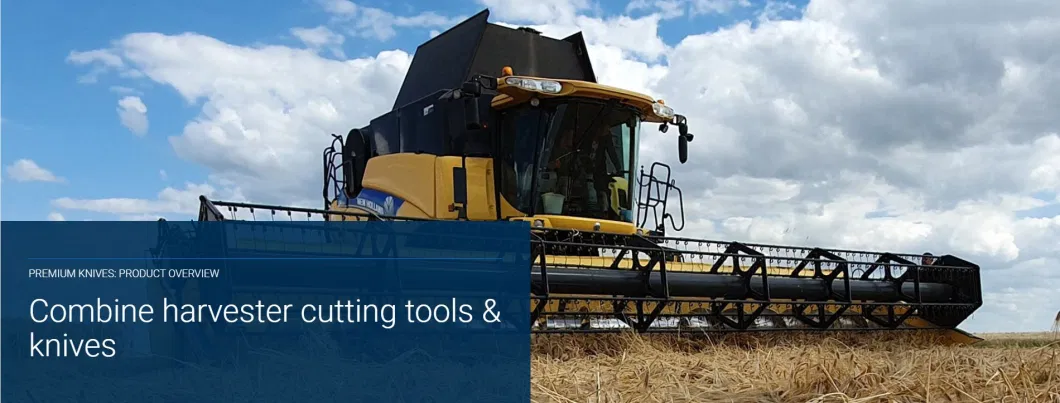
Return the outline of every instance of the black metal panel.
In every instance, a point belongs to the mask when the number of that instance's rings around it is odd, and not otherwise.
[[[403,107],[396,111],[399,116],[400,125],[398,138],[400,138],[399,151],[405,153],[428,153],[434,155],[444,155],[446,151],[446,144],[450,134],[445,108],[452,104],[447,101],[438,99],[442,92],[438,92],[432,96],[426,97]]]
[[[415,113],[410,113],[415,110],[418,103],[413,103],[410,108],[404,108],[397,111],[398,121],[399,122],[397,152],[402,153],[414,152],[418,145],[418,134],[417,130],[427,125],[421,123],[422,117]]]
[[[473,63],[470,74],[499,75],[503,67],[510,66],[516,75],[520,75],[588,81],[595,81],[592,70],[586,71],[585,66],[589,65],[587,52],[582,48],[580,57],[576,50],[575,43],[551,38],[525,30],[515,29],[489,23],[486,28]]]
[[[947,255],[940,257],[930,265],[926,266],[919,276],[921,282],[950,282],[958,285],[955,300],[966,305],[955,307],[927,307],[921,315],[928,320],[943,326],[956,326],[965,320],[983,304],[980,277],[980,266],[956,257]],[[967,269],[960,271],[948,270],[947,267],[962,267]]]
[[[468,72],[473,60],[489,15],[489,10],[485,10],[418,46],[404,81],[392,108],[397,109],[439,90],[457,88],[470,77]]]
[[[468,155],[488,156],[492,154],[492,139],[490,134],[495,122],[494,114],[483,115],[483,119],[489,129],[470,132],[464,128],[463,102],[439,99],[446,91],[439,91],[372,120],[370,125],[362,130],[375,155],[385,155],[397,153],[425,153],[438,156]],[[480,107],[486,109],[491,101],[490,97],[479,97]]]
[[[544,285],[541,267],[533,267],[531,272],[533,289],[543,289],[547,286],[551,293],[587,295],[621,295],[629,297],[664,297],[662,290],[667,290],[671,297],[725,298],[740,299],[748,286],[761,295],[768,291],[773,299],[845,302],[829,299],[829,295],[851,293],[853,300],[868,300],[884,302],[898,302],[902,300],[901,293],[911,293],[915,285],[910,282],[899,285],[890,282],[859,280],[850,281],[848,286],[839,281],[829,285],[827,280],[807,277],[774,277],[769,280],[768,288],[759,282],[749,282],[737,275],[702,272],[668,272],[666,282],[660,271],[653,271],[646,276],[638,271],[578,268],[567,268],[555,266],[548,268],[548,283]],[[922,283],[921,290],[925,302],[952,302],[957,288],[947,284],[932,283]],[[660,291],[650,292],[642,285],[646,278],[651,289]],[[760,301],[770,300],[760,297]]]
[[[516,74],[597,82],[584,41],[579,33],[563,39],[550,38],[529,30],[509,28],[487,22],[490,11],[484,10],[476,15],[431,39],[418,47],[393,107],[397,109],[439,90],[456,88],[477,74],[498,76],[504,66],[511,66]]]
[[[370,126],[371,130],[370,137],[373,146],[377,155],[386,155],[400,152],[400,126],[399,111],[391,111],[372,120]]]
[[[447,155],[463,155],[484,157],[487,156],[493,156],[494,144],[494,133],[497,120],[497,112],[480,115],[486,125],[486,129],[470,131],[468,130],[461,130],[455,133],[464,137],[463,147],[459,147],[460,142],[457,142]],[[464,122],[462,118],[464,105],[462,102],[451,102],[448,107],[451,108],[459,108],[449,113],[453,120],[452,125],[457,126],[462,129]],[[482,96],[478,100],[480,110],[490,110],[489,108],[492,98],[488,96]]]
[[[574,48],[573,49],[578,58],[584,74],[584,78],[581,79],[582,81],[597,82],[596,76],[590,60],[587,56],[588,55],[587,46],[582,33],[578,32],[564,39],[566,41],[572,44]]]

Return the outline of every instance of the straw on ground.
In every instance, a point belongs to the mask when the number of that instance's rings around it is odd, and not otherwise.
[[[810,335],[780,336],[737,335],[690,340],[667,336],[604,335],[539,337],[533,341],[532,386],[534,400],[540,402],[920,402],[1037,402],[1060,403],[1060,342],[1045,333],[1014,342],[1004,337],[990,338],[978,346],[942,346],[909,333],[840,335],[822,339]]]

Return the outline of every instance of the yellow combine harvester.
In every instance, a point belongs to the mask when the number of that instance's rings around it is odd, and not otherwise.
[[[954,256],[914,255],[741,243],[666,236],[666,223],[679,232],[685,224],[680,190],[670,178],[670,167],[657,162],[639,170],[639,146],[646,122],[664,133],[676,126],[680,162],[685,163],[690,135],[685,117],[650,96],[597,83],[581,33],[559,40],[526,28],[514,29],[488,23],[486,10],[419,46],[392,110],[334,140],[324,154],[323,210],[201,200],[200,220],[224,220],[223,210],[251,209],[322,216],[328,220],[521,220],[530,223],[532,238],[532,320],[534,332],[610,332],[631,329],[643,332],[700,330],[733,331],[812,329],[942,329],[960,343],[977,339],[955,328],[982,304],[978,267]]]

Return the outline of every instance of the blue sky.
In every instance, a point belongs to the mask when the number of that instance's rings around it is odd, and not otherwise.
[[[48,204],[59,197],[90,199],[117,197],[150,199],[164,186],[203,181],[209,170],[181,159],[172,151],[168,137],[180,134],[185,124],[199,113],[200,106],[186,103],[170,86],[141,81],[136,89],[149,108],[149,135],[133,136],[121,123],[114,108],[123,95],[111,87],[129,87],[129,82],[113,75],[101,75],[96,83],[80,83],[79,78],[92,70],[66,61],[71,52],[104,48],[124,35],[136,32],[155,32],[172,35],[193,31],[234,45],[253,46],[259,44],[299,46],[301,42],[288,31],[293,27],[311,27],[327,23],[331,17],[318,2],[307,0],[283,2],[199,1],[74,2],[54,0],[37,0],[5,3],[6,18],[2,94],[3,144],[1,156],[6,167],[18,159],[29,159],[60,178],[63,182],[17,182],[5,176],[2,215],[7,220],[40,220],[56,209]],[[431,29],[408,27],[399,29],[396,36],[385,40],[350,38],[342,45],[347,57],[371,56],[383,50],[402,49],[411,53],[419,43],[428,38]],[[667,20],[659,29],[658,35],[671,44],[688,34],[708,31],[737,19],[753,17],[753,8],[744,8],[727,15],[698,15]],[[357,4],[407,15],[430,11],[449,17],[469,16],[485,7],[479,3],[453,3],[435,8],[439,3],[422,0],[405,2],[369,0]],[[106,219],[110,215],[81,211],[63,211],[66,219]],[[603,15],[623,14],[626,5],[616,2],[604,2]],[[632,16],[644,14],[651,10],[634,10]]]
[[[112,41],[132,32],[158,32],[168,34],[197,32],[236,44],[264,43],[298,45],[298,41],[287,32],[291,26],[313,26],[327,20],[326,12],[308,2],[230,2],[194,1],[78,2],[45,0],[6,3],[3,77],[3,144],[1,158],[7,164],[26,157],[64,179],[64,183],[16,182],[5,177],[2,215],[6,219],[42,220],[52,211],[50,200],[66,196],[80,198],[126,197],[151,198],[165,184],[204,180],[205,170],[178,158],[169,147],[168,136],[179,134],[184,124],[198,112],[196,106],[187,104],[169,88],[153,85],[141,97],[150,100],[150,136],[136,137],[122,126],[115,112],[116,102],[123,96],[107,89],[112,85],[127,85],[107,77],[90,86],[78,82],[87,69],[65,62],[71,51],[83,51],[107,46]],[[362,41],[346,44],[348,54],[374,53],[385,48],[415,46],[412,32],[389,42]],[[104,215],[68,211],[66,219],[103,219]],[[161,178],[160,170],[166,171],[166,179]]]

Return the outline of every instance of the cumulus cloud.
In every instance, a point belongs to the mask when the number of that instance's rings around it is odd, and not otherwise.
[[[579,13],[590,9],[591,3],[587,0],[540,0],[531,2],[516,0],[479,0],[478,2],[491,10],[491,14],[494,19],[517,23],[527,22],[538,24],[554,23],[567,24],[572,23]]]
[[[405,16],[399,15],[377,8],[360,5],[348,0],[319,0],[325,11],[331,14],[333,23],[340,27],[351,36],[381,40],[388,40],[396,36],[398,28],[416,28],[420,29],[441,28],[447,28],[459,22],[464,17],[449,17],[433,12],[426,12]]]
[[[206,36],[191,34],[169,36],[155,33],[129,34],[118,41],[116,47],[105,51],[116,55],[152,81],[172,87],[190,103],[201,103],[201,113],[185,125],[181,134],[168,140],[179,157],[208,168],[219,183],[237,183],[255,200],[265,202],[290,202],[289,195],[320,194],[319,161],[321,151],[331,143],[330,133],[345,134],[350,128],[364,126],[372,118],[388,109],[411,60],[410,55],[402,51],[384,51],[375,56],[343,61],[322,58],[312,51],[281,46],[245,47],[228,44]]]
[[[67,197],[59,198],[52,201],[52,206],[59,209],[84,211],[111,214],[121,217],[140,219],[154,219],[165,216],[180,215],[190,216],[197,213],[199,206],[199,196],[206,196],[212,198],[220,197],[232,201],[245,201],[238,188],[223,188],[219,189],[209,184],[200,184],[186,183],[182,189],[167,187],[158,193],[154,199],[148,199],[121,197],[98,199],[78,199]]]
[[[117,110],[121,124],[138,136],[142,136],[146,134],[148,129],[147,107],[139,97],[135,96],[127,96],[119,99]]]
[[[626,12],[647,11],[657,13],[666,18],[674,18],[686,15],[694,16],[719,14],[723,15],[751,7],[752,3],[748,0],[632,0],[627,5]],[[778,3],[771,1],[767,1],[764,10],[777,11],[782,8],[786,8],[787,3]]]
[[[60,213],[56,212],[51,212],[47,217],[48,221],[65,221],[65,217]]]
[[[657,61],[669,51],[669,46],[656,34],[663,16],[659,14],[653,14],[636,18],[626,16],[616,16],[601,18],[578,16],[568,20],[560,20],[539,24],[517,25],[509,23],[502,24],[510,27],[527,26],[535,29],[550,37],[562,38],[581,31],[588,41],[597,46],[605,46],[621,50],[625,58],[632,57],[642,58],[648,61]]]
[[[335,56],[341,58],[345,58],[342,46],[345,40],[344,36],[334,32],[325,26],[318,26],[313,28],[292,28],[291,33],[300,40],[308,47],[315,50],[327,49]]]
[[[79,77],[79,82],[89,84],[97,82],[99,75],[105,72],[107,68],[120,68],[124,66],[121,58],[103,50],[92,50],[80,52],[78,51],[71,52],[67,58],[67,62],[79,65],[98,65],[89,72]]]
[[[50,171],[41,167],[35,162],[29,159],[20,159],[6,167],[8,176],[18,182],[64,182],[65,179],[57,176]]]
[[[693,15],[706,14],[726,14],[742,8],[752,7],[752,3],[748,0],[692,0],[688,2]]]
[[[679,17],[685,14],[683,1],[677,0],[632,0],[627,4],[626,13],[630,13],[644,10],[657,13],[662,17],[667,19]]]
[[[660,21],[680,11],[692,14],[731,12],[745,6],[742,1],[678,1],[633,7],[650,13],[639,17],[600,15],[588,2],[552,0],[529,3],[485,0],[495,19],[513,26],[530,24],[550,36],[564,36],[582,29],[600,81],[661,97],[687,117],[695,136],[687,165],[676,164],[676,137],[645,126],[641,161],[669,162],[684,193],[686,226],[681,236],[919,253],[954,254],[982,264],[985,305],[965,327],[974,331],[1047,329],[1060,303],[1058,271],[1060,264],[1060,158],[1060,115],[1051,112],[1060,108],[1060,43],[1049,39],[1060,36],[1060,3],[968,1],[957,6],[941,1],[899,2],[815,0],[794,14],[785,3],[771,3],[754,18],[666,43],[658,33]],[[329,133],[343,133],[388,110],[411,58],[404,50],[346,61],[327,60],[309,49],[237,46],[196,34],[170,35],[139,33],[120,38],[112,48],[86,51],[89,66],[170,86],[203,109],[170,144],[178,155],[209,170],[211,186],[258,202],[320,205],[319,152],[330,143]],[[401,19],[385,11],[371,12],[347,0],[326,1],[327,10],[347,31],[379,38],[392,37],[395,21],[445,29],[441,18]],[[199,190],[153,199],[57,200],[57,207],[81,206],[131,217],[192,210]],[[362,19],[374,13],[388,14],[381,30]]]
[[[973,1],[955,9],[940,2],[897,3],[812,1],[798,20],[759,19],[684,38],[669,52],[666,73],[654,87],[679,111],[689,116],[695,139],[690,145],[690,162],[675,169],[686,196],[690,230],[725,238],[871,249],[953,253],[984,265],[984,285],[1005,276],[1014,293],[992,284],[986,288],[987,299],[1018,306],[1012,313],[986,307],[967,326],[972,329],[1043,329],[1060,302],[1054,273],[1059,264],[1056,218],[1030,218],[1025,211],[1055,205],[1059,117],[1044,111],[1057,108],[1059,73],[1054,44],[1044,38],[1060,33],[1060,7],[1047,3],[1020,2],[1011,8]],[[642,159],[675,161],[673,136],[651,136]],[[1023,276],[1010,277],[1014,267],[1024,267]]]

